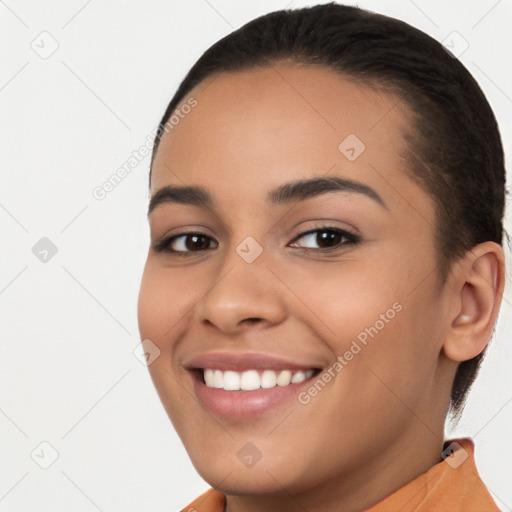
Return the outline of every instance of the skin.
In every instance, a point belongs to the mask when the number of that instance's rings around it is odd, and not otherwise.
[[[280,63],[267,68],[218,75],[190,92],[199,104],[164,136],[153,164],[151,194],[166,185],[200,185],[208,189],[218,204],[212,209],[180,204],[161,204],[149,216],[151,243],[180,230],[204,233],[212,238],[212,249],[179,257],[150,248],[141,284],[138,314],[141,339],[150,338],[162,352],[149,368],[156,390],[197,471],[208,483],[227,495],[227,512],[326,510],[359,511],[374,505],[442,460],[443,430],[452,382],[459,362],[476,356],[486,346],[499,310],[504,284],[504,261],[501,247],[489,241],[476,247],[454,265],[445,285],[440,283],[434,243],[434,204],[432,198],[408,177],[401,133],[411,129],[409,108],[393,96],[362,86],[326,68]],[[403,307],[308,405],[294,400],[250,420],[219,418],[206,411],[195,398],[191,377],[182,365],[187,358],[209,350],[261,352],[279,356],[304,358],[325,369],[346,352],[359,333],[376,322],[396,301]],[[332,192],[294,203],[269,207],[264,200],[268,191],[287,181],[321,176],[337,176],[357,180],[374,189],[384,201],[386,208],[361,193]],[[316,236],[298,239],[299,231],[322,227],[325,223],[361,235],[360,245],[338,244],[336,251],[322,253]],[[352,163],[337,148],[348,134],[357,134],[367,149]],[[263,253],[250,265],[237,254],[236,246],[249,235],[263,247]],[[253,467],[247,468],[236,455],[247,442],[253,443],[263,455]]]

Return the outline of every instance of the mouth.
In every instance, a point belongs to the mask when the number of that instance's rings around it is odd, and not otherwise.
[[[307,358],[293,361],[264,354],[247,353],[241,354],[215,352],[202,355],[184,362],[184,366],[192,380],[193,391],[199,403],[212,414],[221,417],[236,420],[259,417],[265,418],[265,414],[274,414],[295,407],[303,407],[297,398],[300,392],[311,385],[323,368],[324,364],[307,364]]]
[[[213,368],[199,368],[192,370],[196,372],[196,376],[206,387],[210,388],[221,389],[227,391],[236,391],[249,392],[262,389],[270,389],[278,387],[286,387],[292,385],[301,383],[314,377],[320,373],[321,369],[317,368],[291,369],[283,369],[279,370],[271,369],[250,369],[243,371],[224,370]]]

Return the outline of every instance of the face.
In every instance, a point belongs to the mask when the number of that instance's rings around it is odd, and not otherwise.
[[[405,444],[419,437],[440,444],[450,381],[455,370],[442,356],[447,298],[438,280],[434,238],[434,205],[432,199],[408,177],[402,135],[410,129],[408,109],[398,99],[357,84],[325,68],[281,64],[270,68],[220,74],[200,85],[182,102],[179,118],[163,138],[153,165],[151,192],[155,197],[149,217],[151,243],[139,295],[139,323],[141,339],[149,339],[161,352],[148,368],[159,396],[200,475],[224,493],[305,493],[332,484],[361,482],[363,478],[421,448],[403,450]],[[201,187],[203,193],[179,194],[167,187]]]

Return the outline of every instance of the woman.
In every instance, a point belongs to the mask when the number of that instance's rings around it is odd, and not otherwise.
[[[474,465],[472,439],[443,439],[446,414],[458,419],[495,324],[502,299],[505,275],[502,242],[505,174],[500,136],[492,111],[472,76],[440,43],[403,22],[353,7],[331,4],[309,8],[276,12],[256,19],[213,45],[190,70],[165,112],[155,141],[150,179],[150,247],[139,296],[139,325],[142,338],[157,346],[161,355],[148,367],[158,394],[196,469],[213,488],[182,510],[239,512],[270,511],[498,510]]]

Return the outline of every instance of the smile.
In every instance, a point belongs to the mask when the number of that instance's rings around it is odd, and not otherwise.
[[[202,371],[203,381],[207,387],[227,390],[228,391],[251,391],[259,389],[269,389],[278,386],[284,387],[293,384],[300,383],[308,379],[314,375],[316,369],[311,369],[295,371],[284,369],[286,370],[275,371],[271,369],[261,370],[253,369],[241,372],[231,371],[223,371],[219,369],[206,369]]]
[[[217,351],[190,355],[181,361],[182,367],[187,370],[195,396],[204,409],[218,416],[238,420],[260,416],[279,407],[284,408],[297,407],[297,395],[312,382],[326,365],[327,359],[297,354],[292,358],[287,354],[271,354],[252,352],[230,352],[217,350]]]

